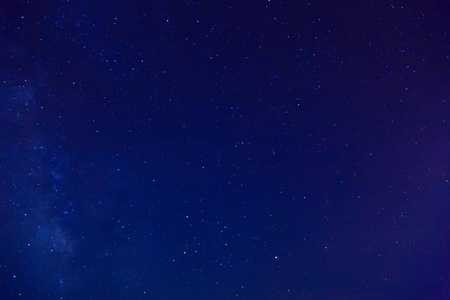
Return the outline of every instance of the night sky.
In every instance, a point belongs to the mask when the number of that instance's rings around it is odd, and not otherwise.
[[[320,1],[186,1],[29,1],[1,0],[0,13],[0,299],[424,299],[450,299],[450,1],[410,1],[328,0]]]

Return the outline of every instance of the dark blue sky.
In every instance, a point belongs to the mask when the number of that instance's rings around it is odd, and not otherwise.
[[[0,1],[0,299],[448,299],[450,295],[450,129],[450,1],[436,1],[212,1]]]

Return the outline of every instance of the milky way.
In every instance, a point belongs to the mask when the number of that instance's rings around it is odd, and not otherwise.
[[[162,1],[1,1],[0,11],[0,299],[446,299],[450,295],[449,196],[450,7],[448,1],[428,1],[404,4],[375,1],[272,1],[247,1]]]

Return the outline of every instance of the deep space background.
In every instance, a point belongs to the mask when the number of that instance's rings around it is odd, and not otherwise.
[[[0,299],[450,299],[450,1],[327,1],[235,1],[12,1],[0,0]]]

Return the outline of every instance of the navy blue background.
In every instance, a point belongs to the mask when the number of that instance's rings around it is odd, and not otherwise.
[[[450,141],[450,3],[446,1],[268,1],[0,1],[0,298],[7,299],[443,299],[450,297],[449,157]]]

